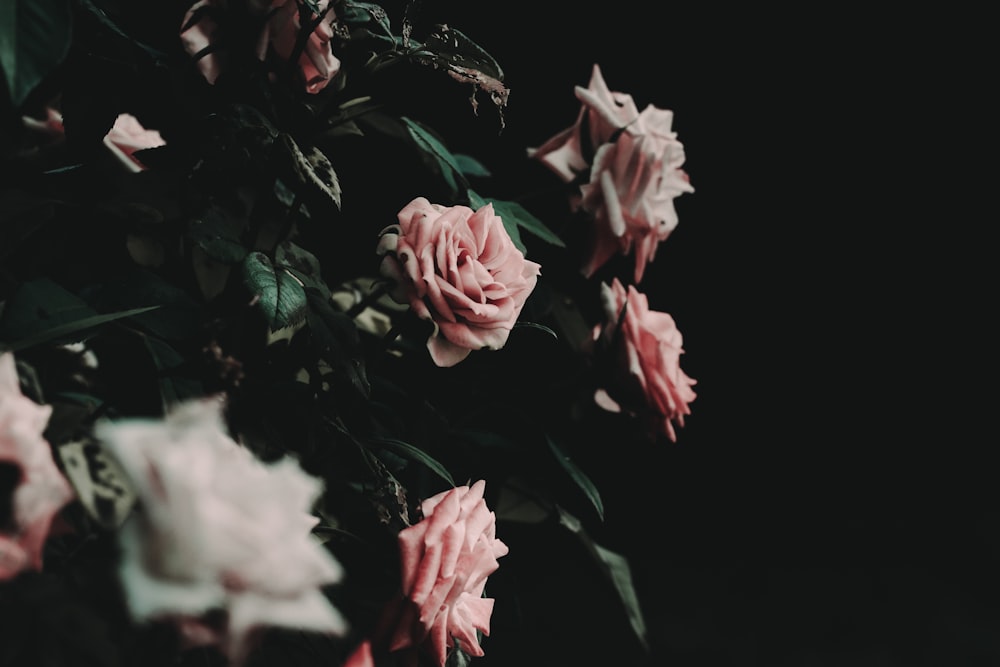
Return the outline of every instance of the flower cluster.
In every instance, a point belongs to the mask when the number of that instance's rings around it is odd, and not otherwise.
[[[311,665],[438,667],[468,664],[513,641],[520,607],[558,623],[572,603],[519,583],[541,558],[589,562],[588,595],[613,598],[587,614],[625,616],[598,623],[630,631],[616,643],[647,646],[641,612],[624,557],[593,540],[592,528],[604,519],[603,487],[616,470],[593,445],[609,422],[623,460],[684,443],[679,429],[691,420],[695,381],[682,368],[681,318],[651,308],[648,266],[678,222],[674,199],[693,190],[670,112],[609,89],[597,64],[587,87],[574,87],[581,107],[575,123],[532,150],[518,144],[510,162],[476,154],[476,133],[505,126],[510,93],[501,64],[471,37],[452,25],[421,23],[418,2],[400,10],[361,0],[195,0],[143,9],[109,0],[88,0],[67,15],[25,11],[18,24],[57,43],[0,61],[11,107],[2,125],[17,130],[0,143],[0,228],[0,612],[16,599],[28,618],[56,603],[56,618],[82,614],[98,631],[72,643],[65,660],[36,655],[44,664]],[[27,663],[40,650],[0,620],[0,652]],[[535,166],[544,177],[530,184],[558,201],[559,211],[545,214],[516,178]],[[574,534],[546,549],[538,549],[537,535]],[[445,109],[465,114],[468,128],[448,123]],[[573,100],[571,83],[550,90]],[[618,276],[616,256],[635,262]],[[48,585],[65,594],[51,604]]]

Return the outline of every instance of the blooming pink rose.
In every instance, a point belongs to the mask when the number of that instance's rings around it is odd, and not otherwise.
[[[628,126],[615,142],[602,145],[595,155],[589,182],[581,186],[580,207],[594,216],[594,225],[590,256],[584,267],[584,273],[589,277],[616,253],[627,254],[634,249],[635,255],[634,281],[641,282],[647,264],[653,261],[658,244],[666,239],[679,222],[673,200],[684,193],[694,191],[682,166],[685,159],[684,147],[671,129],[673,112],[649,106],[645,108],[634,123]]]
[[[74,492],[55,464],[50,444],[42,437],[52,411],[51,406],[38,405],[21,393],[14,357],[10,352],[0,355],[0,462],[17,467],[20,471],[20,477],[13,489],[10,505],[12,512],[10,526],[0,525],[0,581],[11,579],[24,569],[41,570],[43,562],[43,548],[57,512],[74,497]]]
[[[382,256],[381,273],[396,282],[395,299],[402,303],[408,302],[419,317],[434,322],[435,328],[427,343],[433,361],[439,366],[452,366],[466,358],[472,349],[498,349],[504,346],[526,300],[536,285],[541,265],[527,260],[514,244],[490,203],[475,211],[465,206],[448,207],[431,203],[420,196],[407,204],[398,214],[399,224],[382,229],[378,252]]]
[[[487,634],[495,600],[482,596],[488,576],[498,569],[498,558],[508,554],[508,547],[495,536],[495,514],[488,509],[484,500],[485,481],[481,480],[470,486],[461,486],[442,492],[422,502],[424,519],[400,532],[398,537],[401,559],[403,610],[389,642],[389,651],[421,647],[442,667],[445,663],[449,648],[457,647],[469,655],[480,657],[484,655],[477,636],[477,630]]]
[[[290,458],[266,465],[227,434],[222,414],[222,401],[206,399],[181,404],[162,420],[131,419],[96,424],[95,435],[119,462],[141,505],[120,530],[122,557],[120,572],[129,610],[136,621],[164,619],[173,622],[188,645],[218,645],[234,665],[248,657],[255,629],[272,626],[343,635],[348,625],[319,588],[342,579],[342,567],[311,533],[318,520],[309,512],[322,491],[322,482],[308,475]],[[207,612],[225,610],[224,621],[212,623]]]
[[[575,124],[546,141],[540,147],[527,150],[530,157],[539,160],[567,182],[574,180],[579,174],[589,171],[590,162],[583,156],[592,154],[602,145],[609,141],[615,133],[637,119],[639,112],[631,96],[627,94],[610,90],[603,79],[599,66],[595,63],[588,87],[575,86],[575,94],[582,104]]]
[[[631,285],[626,289],[616,277],[611,285],[601,284],[601,298],[606,321],[595,329],[595,337],[610,347],[614,361],[621,363],[617,377],[611,390],[600,389],[594,396],[599,405],[607,410],[619,412],[623,406],[631,412],[642,414],[653,418],[657,429],[676,443],[676,434],[672,422],[684,426],[684,416],[691,413],[689,405],[697,396],[692,387],[697,382],[688,377],[680,367],[680,356],[683,352],[682,337],[671,314],[649,310],[647,297]]]
[[[284,62],[292,57],[298,37],[303,27],[299,17],[300,3],[296,0],[254,0],[248,4],[252,14],[267,14],[257,42],[257,57],[263,61],[269,44]],[[333,55],[331,41],[334,35],[333,24],[338,20],[333,10],[328,8],[329,0],[320,0],[317,6],[326,13],[309,35],[298,62],[307,93],[319,93],[340,71],[341,62]],[[185,52],[195,57],[209,46],[217,43],[219,27],[215,17],[227,9],[226,0],[200,0],[189,8],[183,20],[180,37]],[[217,49],[198,56],[197,64],[201,73],[213,85],[226,66],[225,54]],[[214,10],[204,14],[189,26],[197,11],[207,7]]]

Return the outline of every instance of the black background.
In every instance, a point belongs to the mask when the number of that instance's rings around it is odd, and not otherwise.
[[[984,179],[971,153],[982,143],[971,126],[983,83],[973,73],[978,48],[973,19],[835,8],[783,11],[753,5],[713,6],[551,2],[512,5],[427,1],[420,20],[440,20],[471,35],[503,65],[511,92],[502,134],[487,103],[455,121],[451,141],[505,154],[517,166],[524,146],[535,146],[573,122],[579,106],[569,87],[587,84],[595,62],[611,89],[630,93],[638,104],[672,109],[694,191],[676,200],[681,224],[662,246],[642,285],[655,308],[672,312],[685,338],[684,369],[699,382],[692,413],[676,444],[636,445],[623,442],[614,425],[593,434],[588,470],[604,495],[607,519],[599,537],[629,557],[647,620],[652,653],[644,658],[591,616],[606,601],[593,586],[560,587],[541,573],[530,584],[573,601],[567,618],[515,623],[500,598],[484,664],[524,664],[526,646],[539,664],[760,665],[1000,665],[1000,616],[994,468],[987,463],[996,432],[980,427],[993,386],[975,343],[989,318],[979,290],[989,283],[977,238],[989,215],[972,202]],[[513,554],[505,576],[521,577]],[[519,641],[497,638],[516,627]]]

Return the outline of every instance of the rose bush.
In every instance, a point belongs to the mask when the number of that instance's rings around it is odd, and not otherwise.
[[[683,352],[682,337],[671,314],[649,310],[647,297],[630,284],[626,289],[616,277],[610,285],[601,283],[601,298],[605,321],[595,328],[594,337],[603,344],[603,350],[609,355],[610,367],[609,387],[598,390],[594,398],[602,408],[616,412],[623,409],[651,418],[657,430],[676,442],[674,423],[683,427],[685,416],[691,413],[689,404],[697,397],[692,387],[697,382],[686,375],[680,366],[680,356]]]
[[[25,569],[41,570],[43,563],[43,548],[49,534],[53,519],[59,510],[75,496],[72,489],[54,462],[50,445],[42,436],[52,412],[51,406],[38,404],[23,395],[21,391],[14,357],[10,352],[0,355],[0,464],[12,465],[19,472],[9,502],[11,517],[0,517],[0,581],[11,579]]]
[[[408,303],[419,317],[433,322],[435,329],[427,343],[433,362],[439,366],[452,366],[463,360],[475,349],[498,349],[503,347],[540,273],[540,265],[527,259],[513,242],[490,203],[474,211],[465,205],[447,206],[430,203],[425,197],[417,197],[398,213],[398,224],[382,229],[377,251],[383,258],[380,268],[383,275],[395,283],[393,297],[402,303]]]
[[[422,648],[441,667],[445,664],[449,648],[457,647],[469,655],[480,657],[485,655],[477,637],[477,630],[488,636],[494,600],[483,596],[487,577],[499,568],[498,559],[509,552],[507,545],[496,537],[496,517],[484,501],[485,481],[479,480],[471,486],[459,486],[427,498],[421,505],[423,520],[400,531],[398,541],[400,553],[402,598],[390,606],[388,651]]]
[[[291,458],[267,466],[225,433],[220,400],[204,399],[177,406],[164,420],[131,419],[97,424],[94,434],[120,463],[138,497],[141,510],[122,526],[120,540],[123,553],[121,576],[130,611],[136,620],[171,619],[187,643],[218,645],[237,665],[247,656],[254,631],[265,626],[280,626],[342,635],[347,629],[346,622],[318,587],[338,582],[342,575],[340,563],[312,537],[311,530],[318,520],[308,512],[322,490],[320,481],[305,474]],[[228,612],[224,626],[219,628],[205,615],[216,609]]]

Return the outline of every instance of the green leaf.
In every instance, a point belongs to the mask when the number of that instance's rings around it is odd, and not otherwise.
[[[368,442],[398,455],[421,463],[451,485],[456,486],[453,478],[444,466],[424,451],[408,443],[399,440],[388,438],[369,438]]]
[[[338,378],[345,378],[351,387],[366,399],[370,396],[371,386],[367,376],[363,349],[357,327],[352,318],[341,312],[337,311],[331,306],[328,289],[322,290],[314,286],[310,286],[305,289],[308,305],[308,323],[311,340],[317,349],[317,354],[329,364]]]
[[[500,215],[493,200],[485,199],[473,190],[469,189],[467,193],[470,203],[470,207],[477,210],[488,203],[494,203],[494,212],[501,217],[503,225],[514,244],[523,254],[527,255],[527,250],[525,245],[522,240],[518,226],[515,220],[511,217]]]
[[[259,296],[259,305],[273,331],[300,323],[306,316],[307,295],[301,283],[287,271],[280,268],[276,269],[266,254],[259,252],[252,252],[245,258],[243,265],[243,274],[246,287],[255,295]]]
[[[72,31],[72,14],[69,0],[0,0],[0,66],[4,73],[14,106],[20,106],[35,87],[63,61],[69,49]]]
[[[467,176],[481,177],[486,178],[492,176],[491,172],[480,162],[473,157],[463,154],[453,154],[453,158],[461,173]]]
[[[246,219],[235,215],[216,205],[212,205],[189,221],[187,233],[189,237],[201,247],[209,257],[227,264],[234,264],[243,261],[248,254],[248,250],[242,241],[246,226]]]
[[[456,193],[460,191],[459,180],[462,188],[468,188],[468,184],[465,179],[458,161],[454,155],[434,136],[417,122],[407,117],[400,118],[406,125],[411,136],[417,144],[421,148],[435,159],[443,176],[448,184]]]
[[[153,310],[160,306],[150,306],[100,314],[79,297],[51,280],[43,278],[22,284],[5,305],[0,320],[0,339],[13,351],[53,342],[69,342],[86,338],[102,325]]]
[[[594,506],[600,519],[604,521],[604,512],[603,503],[599,493],[596,487],[586,474],[576,465],[566,453],[550,436],[546,435],[546,440],[550,449],[557,460],[567,472],[573,480],[580,488]]]
[[[514,201],[500,200],[490,198],[486,200],[493,203],[495,212],[505,220],[517,225],[540,239],[558,247],[565,247],[565,243],[540,220],[532,214],[520,204]]]
[[[579,519],[557,506],[560,524],[576,534],[585,548],[597,562],[613,586],[625,608],[630,624],[638,639],[644,647],[648,646],[646,636],[646,625],[633,582],[629,565],[626,558],[595,543],[584,530]]]

